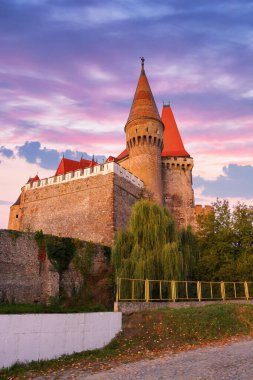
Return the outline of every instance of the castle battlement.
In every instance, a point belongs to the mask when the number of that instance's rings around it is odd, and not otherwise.
[[[126,179],[141,189],[144,185],[143,182],[137,177],[131,173],[127,170],[120,166],[115,162],[106,163],[98,164],[92,167],[87,168],[69,172],[65,174],[50,177],[28,183],[21,190],[33,190],[35,189],[62,183],[64,183],[85,178],[92,177],[100,175],[105,175],[109,173],[114,173]]]
[[[162,167],[165,169],[170,169],[187,170],[191,171],[193,167],[193,159],[190,157],[162,157]]]

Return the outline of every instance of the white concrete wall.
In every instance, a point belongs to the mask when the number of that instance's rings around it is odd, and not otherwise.
[[[58,314],[35,314],[13,315],[0,315],[0,367],[8,367],[17,362],[28,362],[34,360],[38,360],[51,359],[66,354],[101,348],[108,344],[122,328],[122,313],[104,312],[98,312],[96,313]]]

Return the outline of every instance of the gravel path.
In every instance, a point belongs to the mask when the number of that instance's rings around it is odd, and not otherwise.
[[[253,340],[246,340],[228,344],[224,346],[216,346],[201,348],[194,350],[171,354],[152,360],[144,360],[132,363],[120,365],[110,370],[93,374],[76,369],[68,370],[61,373],[57,372],[49,377],[41,377],[36,379],[48,379],[75,380],[79,379],[94,380],[135,380],[133,379],[159,380],[163,379],[170,380],[228,380],[253,380]]]

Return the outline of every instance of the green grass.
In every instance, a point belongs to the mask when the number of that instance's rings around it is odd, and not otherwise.
[[[8,369],[0,371],[0,379],[28,378],[28,372],[48,373],[53,370],[77,367],[84,369],[109,365],[113,362],[125,362],[141,358],[148,357],[168,351],[173,351],[182,350],[195,346],[208,343],[223,341],[231,337],[251,335],[253,332],[253,306],[249,305],[213,305],[200,308],[178,309],[164,309],[135,313],[129,316],[124,316],[124,325],[123,332],[104,349],[64,356],[56,360],[35,362],[26,365],[18,364]]]
[[[74,307],[65,307],[61,305],[55,304],[57,305],[49,305],[49,306],[38,304],[0,304],[0,314],[16,314],[39,313],[71,313],[86,312],[90,312],[109,311],[105,307],[101,305],[97,305],[93,307],[84,307],[80,306]]]

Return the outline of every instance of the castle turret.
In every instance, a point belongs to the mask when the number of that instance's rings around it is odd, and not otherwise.
[[[179,228],[187,227],[189,225],[194,225],[194,195],[192,187],[192,176],[193,160],[185,149],[181,137],[170,105],[164,105],[162,112],[162,119],[165,128],[164,133],[164,147],[162,153],[162,167],[163,189],[164,205],[173,216]]]
[[[143,181],[147,191],[151,194],[155,201],[162,205],[163,204],[162,193],[161,160],[161,153],[163,146],[163,135],[164,127],[160,116],[144,70],[144,58],[142,58],[142,67],[140,76],[133,101],[128,119],[125,127],[127,147],[129,154],[129,170]]]

